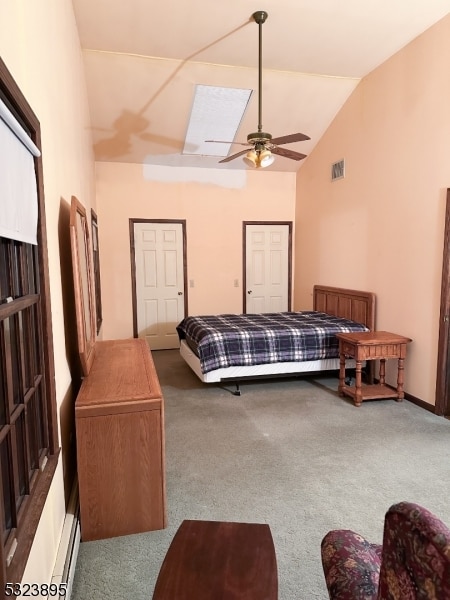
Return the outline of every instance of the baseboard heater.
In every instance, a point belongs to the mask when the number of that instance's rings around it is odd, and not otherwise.
[[[80,531],[79,506],[78,481],[76,480],[73,486],[69,502],[65,519],[58,552],[52,579],[52,583],[58,585],[65,584],[65,594],[59,596],[60,600],[70,600],[72,590],[73,580],[77,559],[81,535]]]

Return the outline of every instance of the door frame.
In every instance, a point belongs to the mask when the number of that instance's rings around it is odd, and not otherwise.
[[[157,223],[180,224],[182,228],[183,254],[183,268],[184,288],[183,292],[184,298],[184,314],[187,315],[188,313],[187,256],[186,220],[178,219],[155,219],[129,218],[130,245],[131,276],[132,282],[132,299],[133,321],[133,337],[138,338],[137,300],[136,283],[136,271],[134,227],[136,223]]]
[[[440,416],[450,416],[450,346],[449,324],[450,314],[450,188],[447,189],[446,204],[443,257],[440,309],[438,353],[437,364],[436,392],[435,403],[435,413]]]
[[[242,284],[243,296],[242,300],[243,304],[243,313],[246,313],[247,307],[247,296],[246,289],[247,287],[246,283],[247,279],[246,266],[246,257],[247,247],[246,240],[247,226],[252,225],[283,225],[288,226],[288,306],[288,311],[291,311],[292,301],[292,231],[293,225],[292,221],[243,221],[243,271]]]

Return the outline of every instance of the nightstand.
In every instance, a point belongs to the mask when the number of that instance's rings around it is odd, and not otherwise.
[[[360,406],[363,400],[371,400],[393,398],[400,402],[404,397],[403,385],[404,379],[404,362],[406,355],[406,347],[412,340],[406,337],[384,331],[341,333],[335,335],[339,340],[340,370],[338,391],[340,396],[348,396],[353,398],[355,406]],[[380,360],[379,383],[371,385],[362,384],[361,377],[362,361]],[[397,387],[393,388],[385,383],[385,362],[389,359],[398,359]],[[346,358],[353,358],[356,364],[355,386],[349,386],[345,384],[345,364]]]

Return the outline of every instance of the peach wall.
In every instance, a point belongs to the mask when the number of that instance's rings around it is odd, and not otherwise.
[[[446,188],[450,185],[450,85],[448,57],[450,53],[450,16],[448,16],[363,79],[303,166],[297,177],[295,305],[301,307],[311,305],[311,285],[318,283],[375,291],[378,299],[377,328],[395,332],[413,338],[406,363],[406,392],[433,404],[435,400],[435,387]],[[346,178],[330,183],[331,164],[344,157],[346,165]],[[394,380],[394,366],[390,365],[390,383]]]
[[[129,218],[154,219],[186,219],[188,279],[194,281],[194,287],[187,290],[190,314],[237,312],[242,311],[242,222],[253,220],[293,221],[295,205],[295,174],[268,172],[229,172],[227,179],[237,187],[225,187],[222,180],[223,172],[216,173],[214,168],[207,172],[213,180],[215,175],[220,184],[202,183],[192,180],[199,176],[198,169],[162,167],[172,173],[173,182],[149,180],[142,165],[120,163],[96,163],[97,193],[101,271],[102,278],[103,338],[108,339],[133,336]],[[239,279],[239,288],[234,287],[234,279]]]
[[[42,2],[30,2],[26,0],[1,0],[0,15],[0,54],[40,121],[41,127],[51,296],[56,390],[60,432],[68,428],[61,419],[62,405],[69,398],[72,403],[72,410],[64,409],[67,414],[73,413],[73,399],[71,395],[71,376],[66,353],[65,318],[71,317],[64,314],[62,281],[68,262],[67,254],[68,225],[61,216],[67,214],[67,207],[73,193],[88,207],[94,202],[94,168],[89,125],[89,115],[80,47],[71,0],[46,0]],[[68,439],[61,435],[62,454],[43,513],[24,576],[24,581],[50,582],[65,514],[64,482]]]
[[[99,217],[105,339],[132,335],[131,287],[128,218],[187,219],[188,275],[196,284],[189,292],[190,312],[233,312],[241,310],[242,288],[232,286],[236,277],[242,285],[242,220],[292,220],[296,220],[295,302],[298,308],[310,306],[312,285],[316,282],[375,290],[379,298],[378,327],[396,331],[415,338],[407,362],[406,391],[433,403],[434,397],[445,190],[450,180],[449,148],[450,130],[448,66],[442,58],[450,55],[450,21],[448,17],[363,80],[301,170],[296,183],[295,175],[270,172],[248,172],[244,186],[231,189],[220,185],[196,183],[189,178],[173,183],[145,179],[141,165],[97,163],[96,168],[97,202],[95,193],[89,117],[79,42],[70,0],[31,2],[24,0],[0,0],[0,54],[40,120],[42,129],[43,158],[58,412],[70,396],[71,376],[66,354],[66,332],[62,285],[68,257],[63,252],[61,218],[74,194],[88,208],[95,207]],[[23,580],[48,582],[52,572],[64,516],[63,466],[59,463]],[[329,184],[330,163],[345,156],[348,174],[343,181]]]

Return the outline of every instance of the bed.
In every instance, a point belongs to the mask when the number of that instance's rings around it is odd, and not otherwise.
[[[335,333],[342,332],[375,330],[375,299],[374,293],[334,287],[315,285],[313,289],[313,310],[281,313],[231,315],[207,315],[186,317],[177,326],[181,356],[203,383],[233,382],[236,386],[235,395],[240,395],[239,383],[245,379],[279,377],[339,369],[338,342]]]

